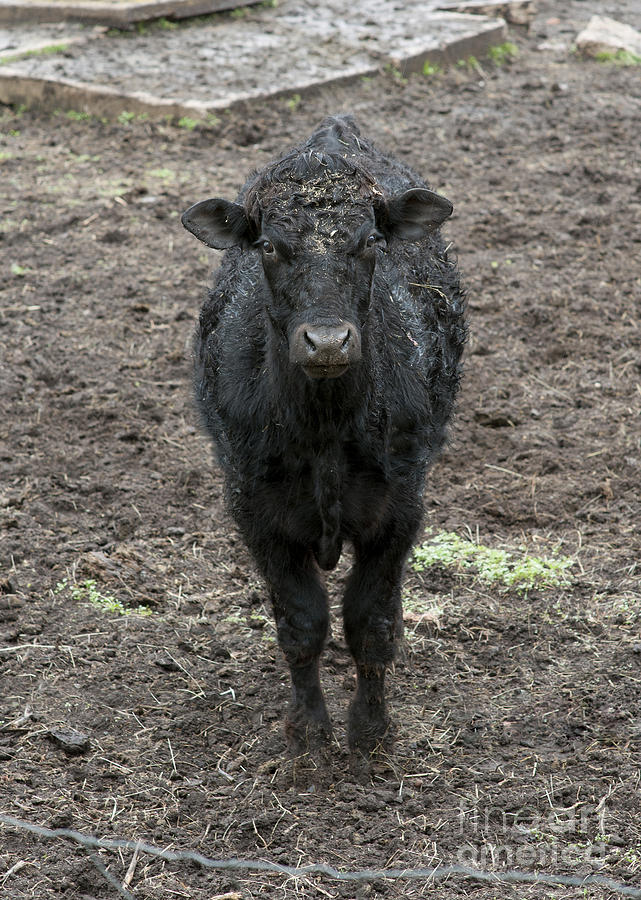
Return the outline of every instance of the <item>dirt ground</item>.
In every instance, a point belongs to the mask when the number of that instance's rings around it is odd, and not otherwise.
[[[262,859],[293,866],[324,862],[343,871],[462,864],[496,874],[510,870],[577,877],[593,874],[641,887],[641,535],[641,140],[641,70],[580,59],[568,49],[578,24],[612,4],[576,0],[562,5],[544,1],[531,28],[510,30],[519,56],[499,66],[489,60],[406,81],[392,72],[355,86],[233,110],[212,127],[191,129],[136,120],[109,122],[4,108],[0,121],[0,812],[25,821],[102,837],[139,838],[169,850],[192,849],[210,858]],[[448,230],[469,288],[470,336],[463,389],[450,445],[431,473],[426,496],[426,528],[445,529],[518,554],[571,556],[573,581],[562,589],[504,590],[445,566],[406,574],[407,651],[389,678],[397,744],[366,773],[350,768],[343,721],[354,679],[336,609],[322,674],[338,740],[326,765],[288,758],[281,726],[289,687],[263,587],[221,503],[221,481],[191,405],[189,343],[215,255],[180,228],[179,212],[204,196],[233,196],[247,173],[309,133],[327,112],[353,111],[363,131],[410,163],[456,205]],[[0,824],[0,881],[8,898],[40,898],[238,898],[611,898],[622,894],[605,886],[478,882],[469,878],[339,881],[326,877],[217,870],[125,850],[88,853],[66,839],[48,840]],[[336,603],[350,561],[346,559],[330,581]]]

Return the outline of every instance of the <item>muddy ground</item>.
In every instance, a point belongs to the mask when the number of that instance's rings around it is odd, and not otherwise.
[[[5,108],[1,117],[0,352],[0,811],[51,828],[149,841],[165,849],[193,849],[211,858],[263,859],[293,865],[323,862],[342,870],[462,863],[497,874],[508,869],[568,876],[599,875],[641,886],[641,587],[639,578],[641,445],[641,70],[582,60],[568,50],[577,24],[608,3],[578,2],[541,5],[532,29],[510,31],[519,56],[497,67],[491,60],[405,81],[391,73],[347,88],[236,109],[213,127],[194,130],[133,120],[108,123]],[[207,195],[233,196],[246,173],[308,133],[326,112],[351,110],[369,135],[403,158],[455,202],[449,229],[469,288],[470,333],[464,387],[449,447],[431,473],[426,494],[426,523],[518,554],[571,556],[573,581],[565,587],[506,590],[445,566],[406,574],[407,650],[389,680],[397,743],[366,772],[350,769],[343,722],[354,678],[336,613],[322,673],[338,740],[326,765],[287,758],[281,724],[289,686],[262,585],[222,506],[221,481],[192,409],[188,343],[215,257],[179,227],[181,209]],[[326,877],[219,871],[122,850],[93,855],[63,839],[46,840],[0,825],[0,882],[10,898],[109,898],[123,895],[99,866],[136,898],[373,897],[606,898],[620,895],[602,885],[494,884],[456,877],[435,885],[424,879],[341,882]],[[346,559],[331,580],[335,603],[350,560]],[[122,614],[144,606],[151,614]]]

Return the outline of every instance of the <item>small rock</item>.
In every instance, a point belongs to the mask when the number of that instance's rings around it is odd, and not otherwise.
[[[166,671],[179,671],[180,667],[177,663],[171,656],[162,654],[156,657],[153,661],[155,665],[161,668]]]
[[[577,35],[576,43],[577,49],[588,56],[595,57],[603,53],[615,53],[619,51],[625,51],[641,57],[641,33],[630,26],[608,17],[594,15],[590,20],[586,28]]]
[[[89,736],[74,729],[61,727],[62,728],[51,728],[47,733],[47,737],[69,755],[77,755],[82,753],[89,749],[90,743]]]

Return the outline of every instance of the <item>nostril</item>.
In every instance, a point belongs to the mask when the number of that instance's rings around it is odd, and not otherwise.
[[[344,321],[335,325],[307,322],[300,323],[295,329],[290,340],[290,361],[294,364],[326,370],[333,369],[341,374],[351,363],[359,360],[361,356],[361,343],[359,330],[356,325]],[[337,377],[325,375],[318,377]]]

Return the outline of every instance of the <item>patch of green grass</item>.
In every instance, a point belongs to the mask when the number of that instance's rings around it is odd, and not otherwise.
[[[416,571],[422,571],[436,565],[459,572],[473,572],[481,583],[515,590],[522,594],[533,588],[545,589],[569,584],[572,580],[567,571],[574,562],[569,558],[557,556],[543,557],[528,555],[523,547],[518,554],[499,548],[492,548],[465,538],[451,532],[438,532],[431,535],[430,539],[414,549],[412,567]]]
[[[246,17],[249,13],[248,7],[240,7],[232,10],[229,14],[231,18],[238,19]]]
[[[286,102],[286,106],[290,112],[295,112],[301,102],[301,94],[296,93]]]
[[[135,608],[126,607],[121,601],[110,594],[101,592],[94,579],[87,579],[81,583],[70,587],[66,579],[56,585],[55,593],[60,593],[69,588],[71,598],[75,601],[81,603],[88,603],[104,612],[108,612],[126,616],[133,615],[147,616],[152,614],[152,610],[148,606],[141,605]]]
[[[427,77],[431,77],[439,74],[442,70],[441,66],[435,63],[432,63],[428,60],[426,60],[423,65],[422,70],[422,74]]]
[[[505,42],[489,49],[488,54],[489,58],[494,62],[496,66],[502,66],[512,61],[518,54],[518,49],[516,45],[510,42]]]
[[[43,56],[54,55],[68,50],[68,44],[61,43],[46,46],[41,48],[23,51],[16,54],[11,54],[0,58],[0,65],[4,65],[14,61],[39,56]]]
[[[86,121],[92,118],[91,114],[87,112],[70,109],[65,113],[66,117],[73,121]]]
[[[182,116],[178,121],[178,127],[186,129],[191,131],[195,129],[199,124],[199,120],[192,118],[188,116]]]
[[[458,60],[456,64],[456,68],[475,72],[482,77],[485,77],[485,73],[479,61],[476,56],[472,55],[471,56]]]
[[[147,121],[149,117],[148,113],[143,112],[137,114],[130,111],[124,110],[119,113],[116,121],[122,125],[128,125],[134,122],[134,121],[140,123]],[[171,121],[172,117],[168,116],[168,121]],[[108,121],[104,119],[101,121],[105,122]]]
[[[16,277],[24,277],[27,273],[28,269],[16,263],[12,263],[10,269],[11,267],[11,273]]]
[[[168,168],[157,168],[148,171],[148,174],[153,177],[161,179],[165,181],[171,181],[175,179],[175,172]]]
[[[641,56],[625,50],[621,49],[617,51],[603,51],[596,54],[595,59],[600,62],[614,64],[620,66],[637,66],[641,65]]]
[[[401,84],[406,84],[408,80],[402,73],[400,69],[391,62],[384,66],[384,72],[389,75]]]

